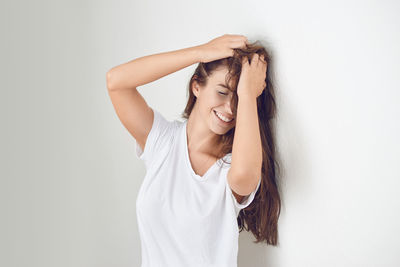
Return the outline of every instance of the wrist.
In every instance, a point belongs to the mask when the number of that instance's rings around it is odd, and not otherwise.
[[[247,92],[245,93],[239,93],[238,96],[239,99],[251,99],[249,100],[257,99],[257,96],[254,94]]]
[[[201,45],[196,45],[198,46],[194,46],[190,48],[192,51],[194,57],[196,61],[196,63],[198,63],[203,62],[203,58],[202,57],[203,53],[202,52]]]

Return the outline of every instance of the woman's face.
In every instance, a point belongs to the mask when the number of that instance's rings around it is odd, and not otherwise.
[[[235,126],[236,122],[236,118],[233,117],[233,94],[235,93],[224,87],[225,83],[225,77],[228,72],[228,68],[220,68],[213,72],[213,73],[209,78],[206,87],[199,87],[195,81],[193,92],[197,98],[196,103],[200,117],[205,120],[204,122],[208,125],[210,130],[219,135],[223,135]],[[222,116],[220,118],[217,113]]]

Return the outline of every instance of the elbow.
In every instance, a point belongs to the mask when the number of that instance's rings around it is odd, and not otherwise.
[[[259,172],[249,171],[244,171],[238,172],[231,168],[228,172],[228,180],[232,182],[230,182],[232,188],[234,189],[236,193],[243,196],[248,195],[255,190],[256,187],[258,183],[261,178],[261,174]]]
[[[106,73],[106,81],[107,89],[111,91],[111,90],[115,90],[115,85],[113,79],[112,69],[110,70]]]

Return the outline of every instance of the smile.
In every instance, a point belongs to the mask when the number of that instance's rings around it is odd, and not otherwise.
[[[233,118],[230,120],[222,115],[222,114],[219,113],[214,110],[213,109],[214,113],[219,120],[225,124],[228,124],[233,121]]]

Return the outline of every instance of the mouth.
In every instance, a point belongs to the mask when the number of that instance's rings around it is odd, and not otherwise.
[[[214,113],[216,118],[222,123],[222,124],[227,125],[231,124],[234,120],[234,118],[233,118],[229,121],[227,121],[223,120],[227,118],[220,117],[214,109],[213,111]]]

